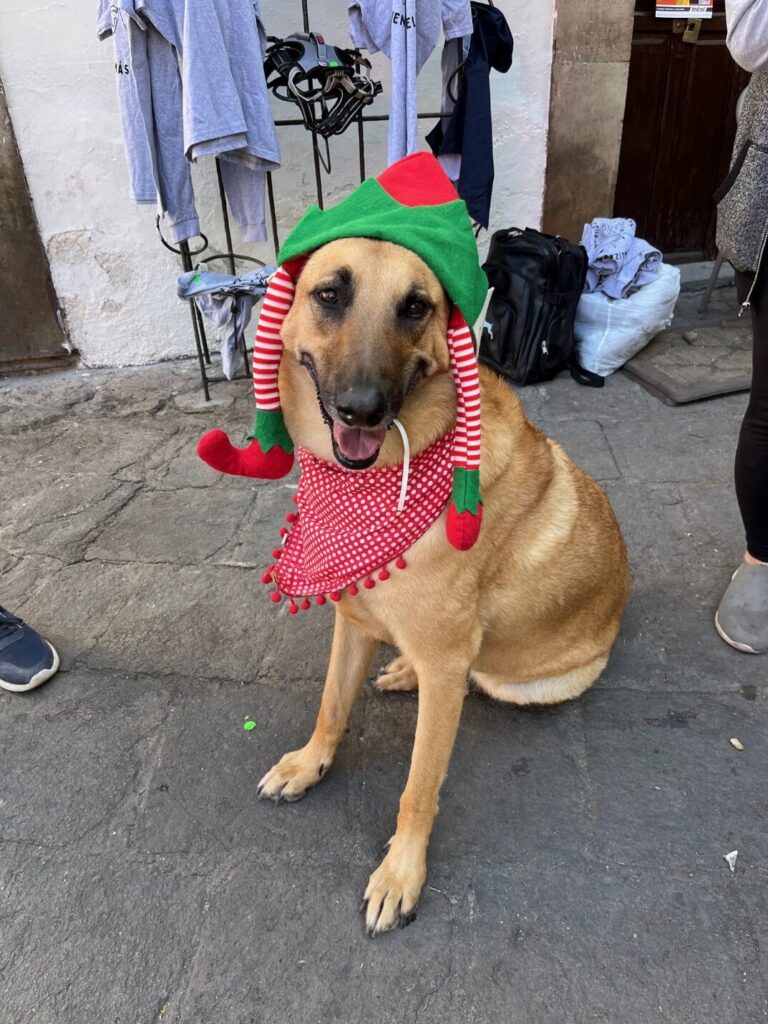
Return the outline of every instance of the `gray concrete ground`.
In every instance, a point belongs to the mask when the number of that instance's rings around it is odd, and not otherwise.
[[[196,436],[215,423],[238,433],[251,419],[246,383],[218,386],[219,408],[195,414],[196,367],[188,362],[137,370],[80,372],[0,382],[0,600],[47,633],[63,654],[63,671],[50,684],[27,696],[0,695],[0,1021],[4,1024],[302,1024],[512,1022],[531,1024],[755,1022],[768,1019],[767,661],[732,652],[714,633],[712,613],[742,550],[742,533],[731,484],[731,462],[745,395],[670,409],[618,374],[600,391],[580,388],[567,378],[522,393],[527,412],[604,483],[625,531],[634,572],[634,591],[614,657],[600,683],[580,701],[545,712],[524,712],[470,695],[432,843],[428,884],[415,925],[374,941],[365,939],[358,909],[365,883],[391,830],[409,759],[418,700],[366,689],[337,762],[324,784],[295,806],[258,802],[255,784],[275,759],[307,738],[319,700],[329,642],[329,609],[293,618],[273,608],[257,580],[292,492],[285,485],[217,478],[193,455]],[[739,849],[735,875],[722,857]]]

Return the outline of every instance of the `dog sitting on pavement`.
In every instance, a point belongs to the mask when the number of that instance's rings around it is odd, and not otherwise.
[[[311,210],[288,239],[260,316],[253,362],[258,416],[249,449],[234,449],[219,430],[205,436],[197,449],[206,462],[226,472],[273,478],[289,472],[296,444],[301,471],[296,508],[288,517],[283,546],[265,575],[275,601],[288,597],[290,613],[310,608],[310,599],[335,602],[335,625],[329,666],[315,729],[305,746],[287,754],[260,780],[259,795],[274,800],[297,800],[326,775],[345,732],[352,708],[382,641],[401,652],[376,680],[380,690],[419,690],[418,719],[410,770],[389,848],[364,892],[367,933],[379,934],[412,920],[426,878],[428,845],[469,679],[493,698],[519,705],[553,704],[580,696],[607,665],[629,591],[628,563],[620,530],[603,489],[526,419],[516,395],[499,379],[476,364],[469,327],[481,312],[486,290],[467,211],[433,157],[418,153],[396,164],[329,211]]]

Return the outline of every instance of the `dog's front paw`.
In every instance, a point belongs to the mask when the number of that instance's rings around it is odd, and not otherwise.
[[[375,936],[399,926],[404,928],[415,919],[417,905],[426,877],[426,848],[420,843],[405,846],[398,844],[396,836],[388,853],[380,865],[370,877],[365,893],[363,905],[366,921],[366,931],[369,936]]]
[[[297,801],[305,794],[307,790],[321,781],[330,766],[331,759],[318,757],[317,752],[307,747],[285,754],[278,763],[271,768],[258,784],[257,790],[259,798],[270,799],[276,802],[285,801]]]

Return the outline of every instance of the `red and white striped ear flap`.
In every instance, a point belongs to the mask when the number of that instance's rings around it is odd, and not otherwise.
[[[279,398],[279,367],[283,349],[281,335],[282,325],[291,307],[295,291],[295,283],[307,259],[303,258],[290,261],[278,268],[270,281],[260,309],[253,352],[253,382],[256,410],[250,445],[243,449],[233,446],[224,431],[212,430],[198,441],[197,454],[209,465],[221,472],[263,479],[277,479],[286,475],[294,465],[293,444],[285,426]]]
[[[478,365],[471,332],[458,308],[454,307],[449,322],[447,338],[452,372],[457,394],[457,409],[453,461],[453,484],[446,525],[446,532],[450,543],[459,550],[467,550],[477,541],[482,521],[482,503],[480,495],[479,474],[481,449],[480,392]]]

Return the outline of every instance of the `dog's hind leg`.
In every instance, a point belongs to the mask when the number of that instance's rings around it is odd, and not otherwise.
[[[576,698],[586,691],[597,679],[607,664],[608,653],[598,656],[584,665],[563,674],[522,682],[511,681],[503,676],[499,676],[473,671],[470,676],[482,690],[495,699],[523,706],[528,705],[550,705]]]
[[[407,658],[400,655],[383,668],[375,682],[375,686],[382,691],[399,691],[403,692],[414,691],[418,688],[418,680],[412,664]]]
[[[329,666],[314,732],[306,745],[298,750],[287,753],[264,777],[258,785],[258,794],[261,798],[293,801],[300,799],[309,788],[315,785],[324,777],[332,762],[339,744],[345,732],[353,705],[367,676],[379,642],[363,632],[337,610]]]

